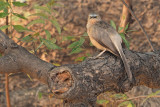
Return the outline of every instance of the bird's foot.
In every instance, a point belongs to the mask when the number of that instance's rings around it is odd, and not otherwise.
[[[101,59],[104,59],[106,57],[100,57],[94,56],[92,57],[87,57],[90,59],[99,59],[97,58]]]

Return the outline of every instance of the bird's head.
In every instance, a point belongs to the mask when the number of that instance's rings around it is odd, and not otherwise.
[[[88,20],[91,20],[100,21],[101,19],[100,15],[95,13],[90,13],[88,17]]]
[[[94,13],[90,13],[88,17],[88,21],[87,25],[88,27],[93,24],[94,24],[99,21],[101,21],[101,18],[99,14]]]

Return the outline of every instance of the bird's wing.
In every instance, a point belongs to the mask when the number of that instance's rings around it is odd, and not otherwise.
[[[94,25],[90,28],[92,31],[92,35],[91,33],[92,38],[98,42],[99,44],[108,49],[113,53],[118,56],[119,56],[119,52],[117,50],[110,37],[111,31],[108,31],[108,29],[104,27],[108,27],[104,25],[103,26],[100,22],[99,24]]]

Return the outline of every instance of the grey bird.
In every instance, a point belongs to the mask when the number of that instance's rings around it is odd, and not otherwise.
[[[101,17],[97,14],[93,13],[94,14],[89,14],[88,18],[87,27],[87,32],[91,42],[95,47],[101,50],[103,50],[99,55],[98,53],[97,57],[101,56],[105,51],[108,51],[115,55],[119,57],[121,57],[122,60],[125,68],[125,72],[126,71],[130,82],[133,83],[134,80],[133,77],[132,73],[126,59],[125,55],[124,55],[121,43],[122,43],[122,39],[120,35],[118,33],[113,27],[106,23],[107,22],[102,21]]]

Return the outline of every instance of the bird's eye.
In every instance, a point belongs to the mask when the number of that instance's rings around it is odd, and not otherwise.
[[[92,18],[97,18],[97,16],[90,16],[90,20]]]

